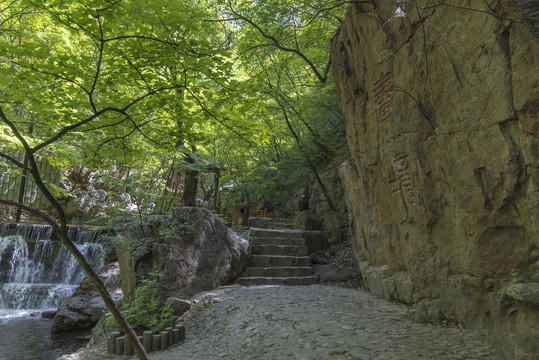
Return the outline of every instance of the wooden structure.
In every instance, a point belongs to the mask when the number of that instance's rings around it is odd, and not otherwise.
[[[0,159],[0,199],[23,203],[28,206],[36,208],[46,208],[48,205],[48,201],[38,188],[34,181],[32,176],[28,175],[20,169],[4,160]],[[47,159],[36,156],[36,162],[38,166],[40,174],[44,183],[48,185],[51,184],[59,186],[61,175],[59,170],[51,166]],[[26,163],[24,153],[7,153],[12,157],[22,163]]]
[[[279,217],[279,212],[278,210],[274,212],[269,211],[266,209],[262,209],[264,210],[249,210],[249,217],[263,217],[267,218],[278,219]],[[220,211],[215,213],[222,218],[224,222],[232,222],[233,216],[233,211]]]

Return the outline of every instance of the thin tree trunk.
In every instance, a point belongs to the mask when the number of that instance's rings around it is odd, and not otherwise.
[[[183,206],[196,206],[196,196],[198,185],[198,172],[194,170],[187,170],[186,179],[184,187],[183,200]]]
[[[301,141],[299,135],[295,131],[292,126],[289,119],[285,108],[279,103],[283,112],[286,123],[296,142],[304,154],[305,155],[305,159],[309,168],[315,177],[315,178],[321,189],[331,211],[337,211],[333,203],[328,191],[318,173],[316,168],[302,147]]]
[[[198,188],[198,175],[199,177],[198,171],[189,168],[186,172],[186,177],[184,185],[183,194],[183,206],[196,206],[196,196]],[[189,155],[186,155],[186,161],[190,164],[195,164],[195,159]],[[195,151],[194,146],[192,151]]]
[[[215,191],[214,196],[214,210],[218,212],[220,209],[220,203],[219,205],[220,199],[219,183],[220,177],[220,170],[218,167],[215,171],[214,180],[214,187]]]

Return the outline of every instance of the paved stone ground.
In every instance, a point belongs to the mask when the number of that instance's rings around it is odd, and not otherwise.
[[[406,306],[377,298],[365,291],[326,285],[296,286],[248,286],[232,285],[201,294],[196,298],[213,304],[200,310],[194,309],[185,319],[186,341],[165,351],[150,354],[151,360],[166,360],[189,359],[204,360],[227,359],[239,360],[250,359],[265,360],[288,359],[332,359],[389,360],[455,359],[494,360],[501,358],[485,346],[481,338],[468,331],[455,328],[446,328],[436,325],[423,325],[414,323],[408,314],[409,310]],[[64,360],[91,359],[126,359],[126,357],[107,357],[101,348],[60,358]]]

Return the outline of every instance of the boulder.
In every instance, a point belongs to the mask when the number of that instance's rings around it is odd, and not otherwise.
[[[112,199],[105,190],[101,189],[93,190],[83,194],[77,198],[71,199],[63,203],[64,210],[68,218],[76,217],[84,215],[89,215],[94,214],[103,208],[108,207],[112,205]]]
[[[61,300],[53,322],[51,331],[54,333],[76,329],[92,328],[106,311],[106,307],[103,301],[100,297],[89,295],[79,295],[74,297],[66,298]]]
[[[191,301],[174,297],[169,297],[166,301],[167,304],[171,307],[173,311],[175,316],[181,316],[185,313],[191,309],[192,305]]]
[[[539,173],[539,39],[530,22],[523,17],[525,1],[496,0],[488,3],[470,3],[475,12],[456,7],[415,7],[409,2],[402,3],[405,16],[394,16],[397,3],[379,1],[375,4],[353,4],[349,9],[342,27],[332,44],[332,67],[340,106],[346,120],[346,129],[351,158],[339,168],[345,188],[352,238],[368,289],[386,298],[401,299],[411,304],[429,301],[466,326],[479,326],[491,342],[497,344],[506,359],[523,359],[539,352],[537,325],[536,290],[539,256],[539,191],[537,185]]]
[[[156,215],[150,217],[148,229],[151,233],[152,243],[147,254],[135,260],[135,271],[139,276],[145,271],[151,271],[161,274],[160,285],[164,299],[171,296],[180,297],[186,297],[202,291],[209,290],[227,284],[240,275],[248,263],[251,249],[248,241],[242,238],[225,226],[223,222],[206,209],[193,207],[179,207],[173,209],[173,215]],[[132,228],[131,238],[136,239],[136,228]]]
[[[78,205],[80,210],[85,214],[89,214],[100,208],[106,207],[110,206],[112,202],[111,198],[106,191],[102,189],[93,190],[75,200]]]
[[[427,323],[434,324],[438,324],[442,317],[442,312],[438,306],[428,301],[417,303],[414,317],[414,321],[418,323],[429,324]]]
[[[330,244],[340,243],[342,240],[342,225],[340,220],[336,213],[331,210],[323,215],[322,221],[324,233],[325,233]]]
[[[54,332],[59,332],[77,329],[92,328],[107,310],[105,305],[101,297],[94,287],[89,278],[84,278],[80,286],[76,291],[73,297],[62,299],[56,312],[51,331]],[[97,271],[97,273],[115,300],[121,299],[122,295],[120,288],[120,274],[118,262],[105,266]]]
[[[294,229],[309,230],[313,231],[318,230],[323,230],[323,225],[317,216],[308,210],[304,210],[299,212],[294,219],[293,223]]]
[[[330,244],[324,232],[320,231],[304,231],[305,240],[305,244],[308,249],[308,253],[311,254],[329,248]]]

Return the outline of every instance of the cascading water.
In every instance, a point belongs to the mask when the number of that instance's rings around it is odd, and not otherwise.
[[[46,310],[55,309],[62,298],[71,296],[85,275],[82,269],[71,254],[58,240],[51,227],[38,225],[26,225],[0,224],[0,324],[10,318],[23,317],[29,314]],[[98,233],[72,228],[69,231],[69,236],[90,264],[97,268],[104,266],[102,256],[102,246],[96,242]]]

